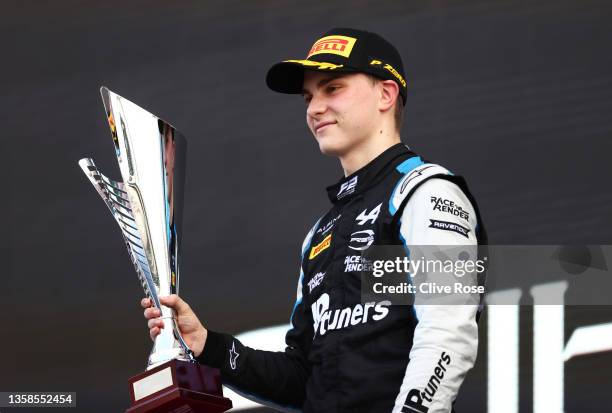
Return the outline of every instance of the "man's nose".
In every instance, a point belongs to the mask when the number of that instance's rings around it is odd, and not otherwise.
[[[313,95],[308,105],[307,111],[307,115],[311,117],[315,117],[325,112],[327,106],[324,98],[316,95]]]

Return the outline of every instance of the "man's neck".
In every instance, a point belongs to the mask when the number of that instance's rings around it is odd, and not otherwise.
[[[394,145],[401,142],[399,134],[385,138],[382,136],[378,136],[372,139],[366,141],[360,145],[354,148],[349,152],[343,156],[339,157],[340,162],[344,172],[345,177],[352,174],[365,166],[389,148]]]

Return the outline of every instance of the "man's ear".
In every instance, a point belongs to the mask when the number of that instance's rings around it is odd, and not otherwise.
[[[399,93],[399,88],[398,84],[394,81],[390,80],[380,80],[381,91],[379,103],[379,109],[382,111],[386,111],[393,107],[398,97]]]

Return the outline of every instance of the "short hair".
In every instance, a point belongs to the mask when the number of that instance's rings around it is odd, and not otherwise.
[[[396,101],[394,111],[394,117],[396,129],[397,132],[400,132],[403,123],[404,113],[404,105],[403,100],[399,92]],[[364,73],[370,80],[373,86],[379,81],[384,80],[370,74]]]
[[[398,131],[399,133],[403,124],[404,114],[404,105],[403,100],[400,94],[398,94],[398,96],[396,100],[396,104],[394,113],[394,117],[396,126],[397,133]]]

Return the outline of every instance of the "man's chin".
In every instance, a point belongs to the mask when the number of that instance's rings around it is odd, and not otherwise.
[[[340,157],[345,153],[347,148],[343,145],[337,143],[328,138],[321,138],[317,139],[319,146],[320,152],[325,155],[330,156]]]

